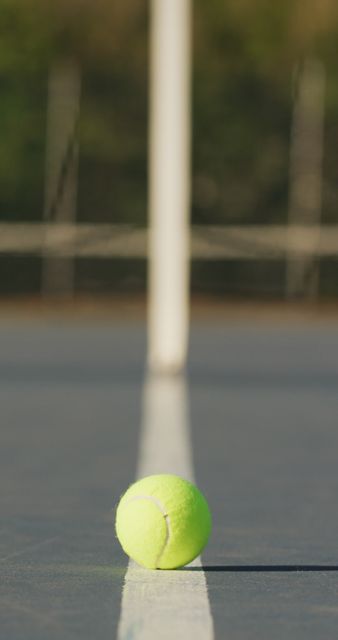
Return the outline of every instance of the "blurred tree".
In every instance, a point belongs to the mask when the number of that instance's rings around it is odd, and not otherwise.
[[[195,172],[193,217],[196,222],[208,222],[211,218],[216,222],[286,222],[289,162],[289,134],[291,126],[292,100],[291,84],[295,65],[306,56],[316,54],[328,64],[337,65],[333,44],[337,36],[337,8],[333,0],[280,1],[272,3],[267,0],[230,0],[226,3],[210,0],[207,5],[200,0],[196,0],[195,38],[196,60],[194,85],[195,97],[194,127],[196,132],[194,154]]]
[[[114,219],[114,213],[122,219],[133,216],[133,206],[145,222],[146,112],[146,23],[147,19],[146,4],[128,0],[114,4],[105,0],[98,0],[94,5],[86,0],[60,1],[56,3],[49,0],[4,0],[0,7],[0,85],[3,91],[0,112],[1,121],[5,126],[5,135],[0,153],[0,218],[40,219],[42,214],[47,97],[47,78],[50,65],[64,58],[76,58],[82,67],[84,82],[81,123],[83,188],[80,194],[80,205],[85,219],[92,217],[94,210],[98,219]],[[125,184],[120,197],[111,199],[116,173]],[[91,195],[96,189],[96,198],[108,196],[107,201],[96,207],[92,206]],[[103,191],[100,184],[101,175],[109,172],[112,178]]]
[[[42,219],[43,206],[48,71],[52,62],[68,57],[76,58],[82,70],[82,93],[80,127],[81,138],[78,219],[84,221],[116,221],[146,224],[147,124],[147,72],[148,2],[135,0],[3,0],[0,4],[0,118],[2,133],[0,152],[0,219],[19,220]],[[194,51],[194,145],[193,222],[205,224],[287,222],[289,156],[294,70],[298,62],[309,56],[320,58],[327,72],[327,94],[325,135],[323,219],[332,223],[338,221],[338,124],[337,42],[338,30],[338,4],[333,0],[195,0]]]
[[[43,69],[48,43],[41,25],[34,12],[29,11],[28,5],[17,0],[3,0],[0,6],[0,85],[1,89],[0,112],[0,119],[2,131],[2,143],[0,149],[0,218],[31,218],[36,216],[42,202],[42,168],[37,166],[43,147],[44,110],[42,106],[43,94]]]

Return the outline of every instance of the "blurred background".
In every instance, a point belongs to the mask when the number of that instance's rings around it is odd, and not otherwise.
[[[134,296],[142,300],[146,291],[147,178],[149,21],[149,7],[146,1],[76,0],[2,0],[0,8],[0,109],[1,127],[0,168],[0,295],[4,299],[76,298],[102,296]],[[193,32],[193,138],[191,236],[192,267],[191,286],[194,299],[335,300],[338,294],[338,8],[334,0],[249,0],[195,0]],[[43,224],[55,223],[54,233]]]

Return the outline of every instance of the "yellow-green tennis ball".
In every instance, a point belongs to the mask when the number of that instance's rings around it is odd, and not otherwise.
[[[144,567],[151,569],[173,569],[186,565],[199,555],[207,543],[211,529],[211,517],[207,501],[196,486],[180,477],[169,474],[147,476],[131,485],[121,499],[118,505],[116,515],[116,533],[123,549],[131,558]]]

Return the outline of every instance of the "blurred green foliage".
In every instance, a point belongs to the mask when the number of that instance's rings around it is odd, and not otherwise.
[[[0,121],[1,125],[0,166],[0,220],[41,220],[43,212],[48,72],[52,66],[68,56],[79,60],[82,76],[78,221],[146,223],[147,177],[147,110],[149,5],[145,0],[36,0],[0,0]],[[327,72],[324,172],[323,221],[338,222],[338,67],[338,7],[335,0],[194,0],[193,150],[193,196],[192,221],[199,224],[287,222],[289,149],[295,68],[305,57],[314,56],[323,61]]]
[[[97,0],[95,4],[85,1],[3,0],[0,4],[0,119],[3,132],[0,150],[0,220],[41,220],[43,212],[48,74],[52,66],[68,57],[80,61],[82,92],[80,127],[80,163],[78,220],[99,221],[145,221],[146,176],[147,100],[147,6],[134,2],[112,3],[105,0]]]
[[[80,220],[146,222],[147,124],[147,56],[148,6],[146,2],[98,0],[94,3],[83,0],[2,0],[0,7],[0,115],[3,133],[0,154],[0,218],[17,219],[38,219],[42,216],[48,69],[60,58],[77,56],[82,69],[81,144],[78,216]],[[331,132],[337,128],[338,84],[335,80],[337,61],[337,8],[334,0],[255,0],[208,0],[194,0],[194,140],[193,221],[200,223],[285,221],[287,209],[289,138],[292,103],[292,75],[297,62],[307,55],[319,55],[328,67],[329,87],[327,101],[327,134],[325,215],[330,221],[335,214],[337,193],[331,179],[337,174],[337,155]]]
[[[293,96],[293,77],[298,64],[306,57],[315,56],[322,59],[328,70],[328,78],[334,78],[333,86],[337,88],[336,75],[337,9],[334,2],[309,0],[281,0],[273,3],[266,0],[229,0],[225,3],[214,0],[195,2],[195,62],[194,141],[195,147],[194,220],[200,222],[244,223],[286,222],[288,194],[289,149]],[[338,101],[331,88],[327,95],[327,111],[326,128],[328,141],[332,139],[331,131],[337,127]],[[335,147],[328,145],[325,152],[326,166],[337,167]],[[338,191],[331,183],[331,202],[338,204]]]

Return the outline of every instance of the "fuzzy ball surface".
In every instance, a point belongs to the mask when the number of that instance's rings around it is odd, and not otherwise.
[[[195,485],[178,476],[170,474],[160,474],[146,477],[132,484],[121,498],[116,511],[116,533],[123,550],[134,560],[139,564],[150,569],[173,569],[181,567],[189,563],[199,555],[207,543],[211,530],[211,516],[207,501]]]

